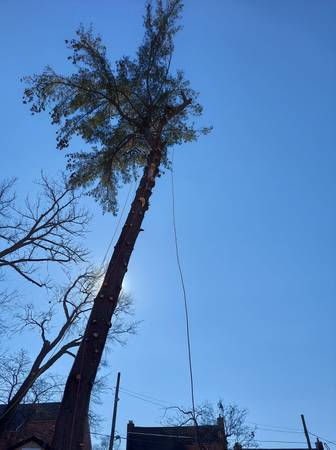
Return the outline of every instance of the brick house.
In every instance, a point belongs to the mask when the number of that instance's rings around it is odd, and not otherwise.
[[[43,403],[39,404],[23,404],[18,407],[15,415],[3,437],[0,440],[0,450],[49,450],[53,435],[56,421],[59,410],[60,403]],[[89,426],[87,426],[86,440],[81,448],[84,450],[92,450],[90,437]],[[5,406],[6,405],[0,405],[0,415]]]
[[[144,427],[135,426],[131,420],[127,427],[127,441],[126,450],[198,450],[198,446],[195,445],[196,437],[196,431],[194,426]],[[219,417],[216,425],[204,425],[198,426],[198,432],[199,440],[203,449],[210,450],[226,450],[227,446],[224,434],[224,427],[223,418]]]

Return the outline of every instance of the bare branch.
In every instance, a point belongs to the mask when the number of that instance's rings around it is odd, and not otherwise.
[[[11,330],[12,322],[8,319],[13,310],[13,305],[16,298],[16,291],[10,291],[6,290],[0,291],[0,307],[1,311],[0,322],[0,336],[5,334]]]
[[[33,203],[27,198],[24,209],[17,209],[15,202],[15,196],[13,192],[14,181],[5,181],[0,186],[0,269],[7,267],[12,269],[22,277],[36,285],[41,286],[46,285],[47,279],[40,279],[35,273],[38,267],[46,263],[57,263],[62,265],[72,262],[77,263],[86,259],[88,252],[82,246],[77,243],[77,239],[83,236],[89,220],[88,213],[79,207],[79,196],[68,186],[64,178],[61,183],[50,181],[42,174],[39,183],[42,192]]]
[[[204,425],[216,425],[218,417],[223,417],[224,421],[225,437],[228,442],[229,448],[232,449],[235,443],[239,443],[242,447],[247,448],[251,447],[255,448],[258,446],[255,437],[256,427],[251,427],[246,424],[247,409],[241,408],[234,404],[223,406],[221,399],[218,403],[218,410],[216,411],[210,403],[205,402],[197,407],[194,414],[192,410],[177,406],[174,406],[165,408],[165,412],[163,418],[165,418],[168,411],[171,410],[177,411],[175,415],[168,416],[165,420],[166,423],[172,426],[184,426],[191,422],[197,427]]]
[[[0,403],[8,403],[19,386],[23,381],[29,367],[30,361],[27,352],[21,349],[19,352],[13,355],[3,354],[0,358]]]

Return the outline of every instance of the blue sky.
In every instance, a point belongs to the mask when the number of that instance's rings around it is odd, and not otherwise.
[[[300,414],[304,413],[311,431],[335,442],[336,397],[335,314],[336,277],[335,234],[336,155],[335,151],[336,5],[333,1],[267,0],[186,0],[182,30],[177,37],[174,67],[183,67],[206,110],[200,124],[213,125],[213,132],[195,143],[175,148],[176,215],[182,263],[189,300],[196,397],[197,401],[222,399],[249,408],[249,422],[301,430]],[[72,36],[80,23],[91,24],[102,35],[112,61],[135,51],[142,35],[143,0],[82,2],[74,0],[59,2],[3,0],[0,7],[2,76],[1,91],[1,177],[18,176],[18,190],[24,195],[32,190],[32,181],[42,169],[49,174],[56,174],[65,167],[65,155],[55,149],[55,130],[48,122],[47,114],[32,117],[21,101],[23,75],[37,73],[48,63],[60,72],[69,70],[64,40]],[[127,276],[126,285],[135,298],[137,317],[143,321],[138,336],[130,338],[128,346],[111,351],[110,386],[114,386],[116,374],[120,369],[122,388],[176,404],[190,404],[182,296],[174,253],[170,175],[166,174],[158,183]],[[124,437],[129,418],[139,425],[158,425],[164,412],[159,406],[133,397],[124,391],[120,396],[117,429]],[[96,204],[86,201],[94,216],[88,241],[93,260],[100,263],[118,219],[103,215]],[[304,435],[260,430],[257,435],[258,440],[304,441]],[[113,397],[111,392],[99,410],[107,418],[101,432],[109,433]],[[279,443],[260,443],[260,447],[287,446]]]

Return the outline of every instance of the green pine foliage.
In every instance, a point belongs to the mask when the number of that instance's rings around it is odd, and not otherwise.
[[[65,42],[72,53],[68,58],[75,68],[74,72],[69,76],[58,75],[49,65],[41,74],[23,78],[27,85],[24,94],[24,102],[31,103],[32,114],[48,110],[53,124],[57,126],[57,148],[63,149],[68,147],[71,139],[74,135],[80,136],[89,146],[90,150],[68,154],[69,183],[75,188],[82,187],[90,195],[100,202],[105,211],[117,212],[117,195],[120,185],[128,182],[139,173],[139,169],[146,164],[148,154],[155,139],[159,136],[164,146],[162,161],[165,167],[169,167],[168,148],[174,145],[195,140],[199,133],[207,133],[210,128],[196,129],[192,119],[202,113],[202,107],[197,101],[197,93],[191,88],[182,71],[171,73],[170,66],[174,48],[173,41],[174,35],[179,29],[178,23],[182,8],[182,0],[167,0],[164,5],[161,0],[157,0],[155,10],[148,1],[144,21],[145,32],[143,41],[134,57],[122,57],[112,66],[108,59],[105,48],[100,37],[95,36],[92,30],[80,27],[75,38]],[[170,111],[179,106],[184,99],[188,99],[188,106],[175,115],[171,115]]]

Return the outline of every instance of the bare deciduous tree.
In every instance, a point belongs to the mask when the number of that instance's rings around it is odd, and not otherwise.
[[[23,384],[29,372],[32,363],[27,351],[22,349],[14,354],[4,354],[0,356],[0,404],[6,404],[10,403],[19,386]],[[42,377],[38,378],[24,397],[22,398],[21,403],[27,403],[34,404],[49,401],[55,397],[55,395],[60,395],[63,389],[64,384],[62,379],[54,375],[48,374],[48,377]]]
[[[79,275],[64,287],[54,288],[47,310],[39,310],[32,304],[18,306],[19,310],[15,316],[16,322],[13,331],[22,332],[26,330],[37,331],[41,340],[41,346],[35,359],[31,362],[26,352],[22,351],[12,357],[4,356],[0,358],[0,370],[3,374],[0,378],[1,400],[7,404],[5,409],[0,419],[0,433],[5,429],[6,425],[13,417],[16,407],[27,398],[42,397],[40,389],[51,395],[59,386],[52,381],[48,384],[46,379],[40,377],[61,358],[65,355],[76,356],[76,351],[82,340],[88,314],[90,313],[96,295],[97,285],[101,275],[100,271],[88,269],[83,273]],[[110,328],[109,341],[124,344],[126,335],[136,333],[138,322],[128,320],[127,316],[132,316],[132,298],[122,291],[115,313],[113,322],[108,324]]]
[[[235,404],[230,404],[223,406],[222,400],[218,401],[216,409],[210,402],[205,402],[195,408],[195,413],[194,415],[192,409],[177,407],[168,407],[165,412],[174,410],[175,414],[168,416],[166,423],[172,426],[183,426],[191,424],[196,426],[196,427],[204,425],[215,425],[219,416],[224,418],[225,437],[227,441],[229,449],[232,449],[235,443],[239,443],[243,448],[258,447],[255,437],[256,427],[249,426],[246,422],[248,411],[246,408],[241,408]]]
[[[16,204],[16,195],[14,189],[15,180],[5,180],[0,185],[0,269],[11,268],[22,277],[38,286],[46,285],[47,280],[39,277],[36,272],[44,263],[57,263],[63,265],[67,263],[84,261],[87,254],[86,250],[77,243],[77,238],[83,236],[88,222],[88,215],[86,211],[79,207],[78,202],[79,197],[67,184],[64,178],[61,183],[48,180],[42,173],[40,182],[41,192],[33,202],[27,198],[23,209],[18,208]]]

